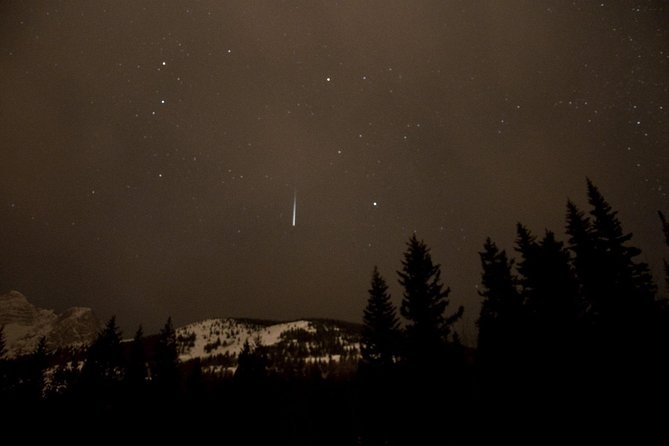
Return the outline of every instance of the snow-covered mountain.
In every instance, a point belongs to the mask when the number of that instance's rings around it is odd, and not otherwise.
[[[325,373],[356,363],[359,357],[360,325],[332,320],[310,319],[282,322],[235,318],[216,318],[189,324],[176,329],[178,350],[183,363],[198,359],[205,371],[212,373],[233,373],[237,365],[238,356],[247,341],[252,347],[262,346],[262,351],[272,368],[278,371],[289,370],[294,373],[302,373],[310,367],[317,367]],[[35,307],[19,292],[13,291],[0,296],[0,326],[4,326],[8,358],[34,352],[40,339],[45,336],[48,349],[86,345],[93,341],[101,328],[101,324],[90,308],[75,307],[58,314],[51,310]],[[147,337],[149,353],[154,347],[157,335]],[[123,343],[129,345],[129,339]]]
[[[12,291],[0,296],[0,326],[4,326],[4,334],[6,339],[7,357],[14,357],[33,352],[41,338],[45,337],[49,348],[54,348],[86,344],[93,340],[101,326],[99,321],[90,308],[76,307],[70,308],[59,314],[53,311],[36,307],[30,303],[24,295],[17,291]]]
[[[186,325],[176,329],[180,358],[183,363],[198,358],[209,372],[233,372],[236,366],[238,355],[247,341],[252,346],[262,346],[272,366],[277,369],[301,369],[311,364],[332,365],[349,361],[353,363],[357,361],[359,354],[359,325],[331,320],[309,319],[286,322],[279,322],[228,318],[224,319],[211,319]]]

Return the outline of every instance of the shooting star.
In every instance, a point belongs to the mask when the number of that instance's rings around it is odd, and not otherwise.
[[[293,227],[296,226],[296,212],[297,204],[296,191],[295,189],[294,194],[293,210],[292,217],[292,225]]]

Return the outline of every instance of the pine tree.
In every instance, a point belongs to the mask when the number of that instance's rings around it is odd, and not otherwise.
[[[538,264],[537,261],[539,246],[536,239],[526,227],[520,223],[517,223],[516,231],[517,233],[515,250],[520,254],[521,258],[517,265],[517,269],[520,276],[520,284],[522,285],[523,293],[525,298],[533,294],[535,285],[534,278],[538,276],[537,268]]]
[[[653,306],[656,290],[648,265],[642,262],[636,262],[634,259],[641,254],[641,250],[626,244],[633,238],[631,233],[624,233],[616,212],[604,198],[597,188],[588,178],[587,182],[588,200],[592,208],[590,213],[592,217],[592,233],[594,240],[595,260],[602,268],[599,286],[601,292],[591,296],[595,316],[603,319],[603,324],[618,324],[624,320],[631,320],[632,323],[643,324],[642,319]]]
[[[140,325],[136,332],[132,342],[129,361],[127,366],[126,381],[130,387],[132,392],[138,392],[146,384],[147,376],[147,364],[146,351],[144,343],[143,327]]]
[[[467,387],[465,383],[463,350],[452,341],[452,326],[463,314],[463,307],[451,314],[445,314],[449,305],[450,288],[444,286],[441,280],[441,266],[433,263],[430,250],[424,242],[417,240],[415,233],[408,241],[402,264],[402,270],[398,271],[399,281],[403,288],[403,298],[400,309],[401,315],[406,319],[404,352],[399,383],[399,406],[406,408],[398,422],[392,424],[399,430],[391,436],[397,437],[398,444],[428,444],[443,435],[443,419],[453,420],[457,414],[453,409],[464,403],[463,390]]]
[[[516,241],[517,251],[522,255],[518,270],[521,275],[522,292],[524,303],[523,315],[525,319],[520,326],[525,328],[525,352],[523,362],[527,376],[523,387],[530,392],[526,395],[532,399],[539,398],[567,398],[566,391],[572,389],[575,377],[574,365],[580,353],[580,328],[579,323],[583,314],[583,307],[580,302],[578,284],[571,265],[569,253],[551,231],[547,231],[539,243],[526,227],[519,224],[517,228],[518,236]],[[540,388],[552,395],[539,396],[534,389]]]
[[[86,360],[82,371],[85,376],[96,378],[106,382],[117,381],[121,373],[121,351],[120,344],[122,335],[120,330],[116,324],[116,319],[113,315],[106,324],[104,328],[98,335],[88,350]]]
[[[178,372],[179,363],[176,336],[171,317],[169,317],[160,332],[156,352],[156,361],[154,377],[155,382],[159,389],[168,397],[176,391],[179,379],[179,370]]]
[[[29,369],[24,384],[26,388],[26,395],[29,400],[36,401],[42,399],[45,385],[45,373],[47,366],[48,352],[46,339],[43,335],[39,341],[37,347],[30,357],[29,362]]]
[[[238,381],[246,383],[257,383],[267,377],[268,369],[268,360],[265,349],[259,339],[257,339],[253,348],[247,338],[244,343],[241,351],[238,356],[238,362],[234,377]]]
[[[459,307],[456,312],[448,316],[444,314],[449,304],[450,287],[445,288],[441,281],[441,272],[440,265],[433,264],[429,249],[423,241],[419,241],[414,234],[407,244],[408,248],[404,255],[402,271],[398,271],[399,282],[404,288],[403,299],[401,305],[401,315],[407,319],[406,332],[407,347],[406,356],[408,361],[419,368],[425,368],[435,364],[443,363],[446,353],[452,325],[463,315],[463,307]]]
[[[479,293],[483,298],[480,314],[477,324],[479,329],[478,338],[478,351],[479,361],[483,363],[485,367],[498,367],[502,361],[512,362],[518,359],[517,352],[524,334],[523,325],[523,303],[522,298],[517,288],[517,280],[512,271],[513,261],[509,260],[505,251],[500,251],[496,244],[488,237],[485,242],[483,251],[479,253],[482,267],[482,286]]]
[[[606,274],[597,260],[595,245],[595,237],[593,233],[591,220],[570,200],[567,201],[567,219],[566,232],[569,237],[568,242],[569,250],[573,253],[572,262],[579,286],[579,293],[586,306],[586,311],[593,300],[598,300],[594,296],[601,292],[599,284],[605,279]]]
[[[666,337],[663,333],[665,324],[658,315],[658,303],[655,298],[656,289],[647,264],[635,260],[641,252],[638,248],[629,245],[633,234],[624,232],[616,212],[604,198],[597,187],[587,179],[587,196],[591,209],[587,217],[572,204],[568,202],[567,217],[570,250],[574,253],[573,263],[580,285],[580,290],[585,306],[584,346],[585,353],[581,367],[590,381],[598,384],[588,391],[598,398],[610,398],[612,386],[618,389],[616,396],[620,402],[644,393],[638,389],[652,381],[649,371],[658,368],[651,363],[658,352],[667,348],[659,346],[657,340]],[[637,404],[629,400],[626,404]]]
[[[397,386],[395,362],[400,352],[401,333],[396,308],[392,303],[387,284],[376,267],[374,267],[366,306],[363,313],[363,324],[361,344],[361,352],[362,358],[359,369],[361,415],[364,419],[361,435],[362,444],[391,444],[392,431],[389,426],[396,415],[396,398],[391,389]]]
[[[117,389],[123,377],[123,367],[120,341],[122,334],[116,323],[116,317],[112,316],[86,352],[86,357],[82,371],[81,382],[84,397],[99,403],[106,403],[118,397]]]
[[[547,231],[541,242],[533,244],[530,258],[533,265],[525,264],[523,284],[529,292],[526,296],[528,309],[537,319],[538,325],[552,337],[556,336],[563,337],[569,335],[565,330],[574,330],[575,322],[580,316],[581,309],[578,300],[578,288],[575,276],[571,268],[569,254],[563,246],[562,242],[557,241],[553,232]]]
[[[371,287],[368,291],[369,295],[366,307],[363,314],[363,325],[361,345],[361,351],[363,363],[372,366],[388,367],[392,365],[395,357],[399,352],[400,329],[395,306],[391,303],[391,297],[388,293],[388,286],[376,267],[373,269]]]

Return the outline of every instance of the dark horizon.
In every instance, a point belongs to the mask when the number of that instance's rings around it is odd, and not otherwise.
[[[0,250],[0,287],[22,291],[34,305],[61,311],[70,306],[90,306],[103,321],[114,313],[127,336],[142,322],[148,332],[156,332],[170,314],[177,324],[236,314],[251,318],[289,320],[306,315],[359,322],[374,264],[386,279],[396,305],[402,298],[396,275],[408,239],[414,232],[430,246],[454,305],[466,306],[459,328],[470,345],[479,308],[480,252],[488,235],[511,255],[518,220],[540,236],[547,227],[563,241],[566,198],[586,209],[585,178],[590,177],[606,197],[650,265],[662,295],[666,295],[661,268],[666,249],[656,211],[669,212],[669,128],[667,124],[669,64],[669,7],[662,1],[627,2],[396,2],[213,2],[70,2],[59,4],[39,1],[0,5],[0,155]]]

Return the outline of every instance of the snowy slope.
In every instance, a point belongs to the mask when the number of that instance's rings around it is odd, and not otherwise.
[[[258,340],[263,346],[273,346],[279,342],[282,334],[294,330],[303,330],[308,333],[315,333],[316,329],[312,327],[310,322],[304,320],[292,322],[279,323],[267,326],[229,318],[227,319],[211,319],[187,325],[176,330],[178,339],[183,340],[192,340],[192,342],[180,342],[180,360],[185,361],[196,358],[205,358],[211,356],[223,354],[237,355],[241,351],[244,344],[247,340],[253,344],[258,344]]]
[[[345,363],[356,364],[359,357],[359,326],[338,321],[314,320],[301,320],[286,322],[270,322],[228,318],[226,319],[211,319],[183,326],[176,330],[181,362],[186,362],[197,358],[202,361],[205,370],[216,373],[225,373],[234,372],[238,355],[247,341],[252,347],[262,345],[272,367],[276,370],[291,370],[298,373],[310,365],[333,370]]]

